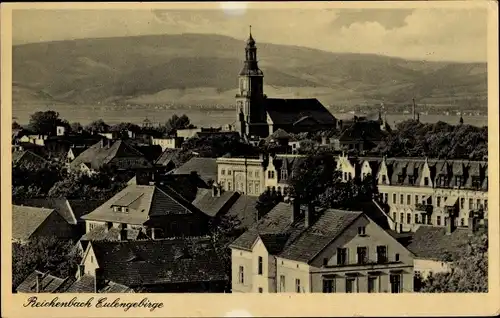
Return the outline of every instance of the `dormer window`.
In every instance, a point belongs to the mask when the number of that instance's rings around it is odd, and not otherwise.
[[[398,183],[402,183],[404,182],[404,178],[405,178],[404,174],[399,174],[398,177]]]
[[[481,186],[480,177],[478,176],[473,176],[472,179],[472,187],[476,189],[479,189]]]
[[[415,182],[415,176],[411,175],[408,177],[409,184],[413,185]]]
[[[284,169],[281,171],[281,179],[283,180],[287,180],[288,176],[288,171]]]
[[[382,184],[386,184],[386,180],[387,181],[386,175],[382,175]]]
[[[463,185],[463,176],[455,176],[455,186],[460,187]]]
[[[268,178],[270,179],[274,179],[275,175],[274,171],[268,171]]]
[[[113,211],[116,212],[128,213],[129,211],[128,207],[122,206],[113,206]]]

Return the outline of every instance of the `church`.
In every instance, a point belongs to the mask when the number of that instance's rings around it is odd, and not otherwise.
[[[244,66],[239,74],[239,87],[236,96],[236,110],[237,114],[236,123],[236,129],[243,138],[264,138],[270,135],[278,129],[282,129],[290,133],[297,133],[321,130],[336,129],[337,119],[315,98],[299,99],[289,99],[269,98],[264,94],[263,83],[264,73],[258,68],[257,51],[256,43],[253,38],[250,30],[249,38],[246,42]]]

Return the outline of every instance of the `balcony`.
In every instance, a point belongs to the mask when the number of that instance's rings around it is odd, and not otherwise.
[[[417,203],[415,206],[415,210],[420,212],[422,213],[431,214],[433,211],[433,205],[429,204],[427,204]]]

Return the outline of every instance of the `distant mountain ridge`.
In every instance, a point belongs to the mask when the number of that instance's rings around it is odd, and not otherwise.
[[[89,39],[26,44],[13,46],[13,58],[14,104],[33,101],[58,101],[77,104],[90,104],[111,102],[164,104],[169,103],[223,104],[228,106],[232,104],[237,84],[237,75],[243,64],[245,42],[228,37],[217,35],[181,34]],[[437,104],[474,103],[481,107],[486,107],[487,86],[487,63],[465,63],[414,61],[391,57],[367,54],[333,53],[304,47],[259,43],[257,38],[259,64],[265,75],[266,92],[291,97],[317,97],[327,105],[338,105],[363,102],[372,103],[408,103],[414,96],[421,103]]]

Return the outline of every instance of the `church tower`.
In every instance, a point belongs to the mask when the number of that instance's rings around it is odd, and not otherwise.
[[[236,95],[237,128],[241,136],[267,136],[268,130],[266,122],[266,115],[264,103],[265,96],[263,92],[263,72],[258,68],[257,51],[255,41],[251,35],[251,25],[249,37],[246,43],[245,54],[245,60],[244,65],[239,74],[238,92]]]

